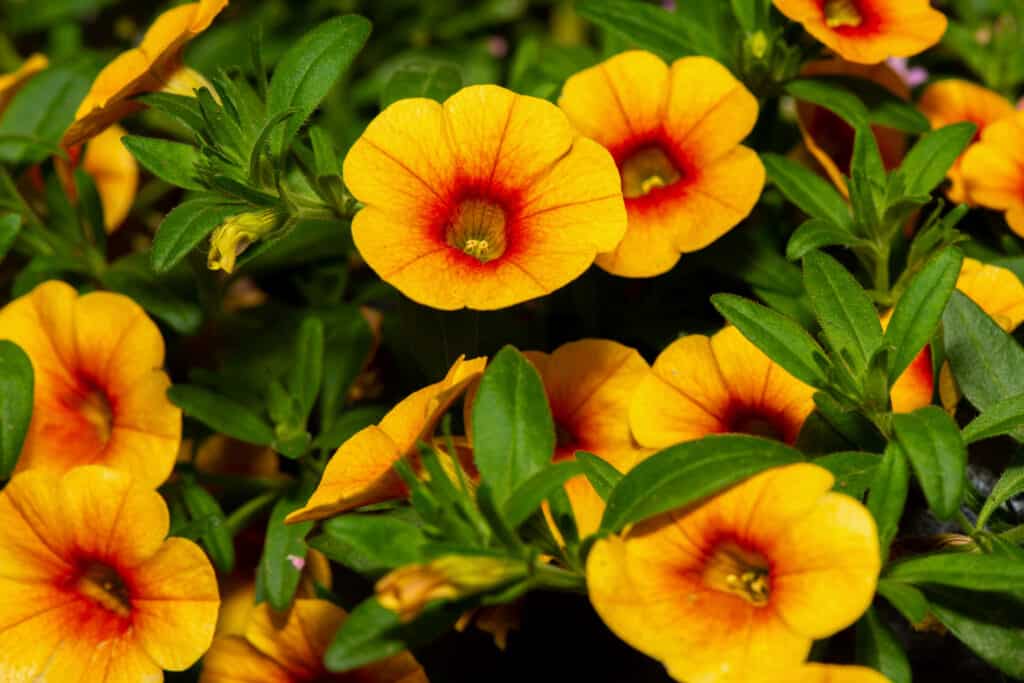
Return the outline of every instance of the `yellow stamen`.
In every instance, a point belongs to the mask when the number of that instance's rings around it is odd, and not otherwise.
[[[76,587],[79,593],[109,611],[122,617],[130,617],[131,609],[131,602],[127,587],[121,577],[112,567],[99,563],[91,563],[84,570],[76,583]]]
[[[447,228],[445,234],[446,243],[481,262],[486,263],[500,257],[506,249],[506,218],[504,210],[499,204],[479,199],[470,199],[461,202]]]
[[[79,405],[79,410],[81,414],[95,429],[101,443],[106,444],[109,440],[112,432],[113,416],[113,411],[107,398],[101,390],[94,390],[89,392],[85,398]]]
[[[757,606],[767,605],[770,597],[770,572],[766,561],[761,555],[746,550],[733,543],[727,542],[716,548],[705,565],[703,579],[706,585],[717,590],[734,594]]]
[[[673,184],[682,178],[682,174],[665,152],[659,146],[649,146],[641,149],[634,153],[624,161],[621,168],[623,195],[630,198],[643,196],[658,188],[663,188]]]
[[[826,25],[831,28],[846,27],[857,27],[861,25],[863,18],[857,6],[856,0],[826,0],[824,7],[824,11],[826,20]]]

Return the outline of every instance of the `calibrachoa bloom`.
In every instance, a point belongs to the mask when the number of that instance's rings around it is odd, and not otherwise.
[[[117,229],[127,217],[135,198],[139,179],[139,167],[134,157],[120,140],[127,132],[116,124],[111,126],[93,138],[86,146],[82,161],[82,167],[94,181],[102,204],[106,231],[110,233]]]
[[[0,75],[0,115],[2,113],[21,87],[33,76],[48,67],[48,58],[41,54],[33,54],[23,62],[18,69],[12,72]]]
[[[0,337],[17,343],[31,359],[35,376],[33,415],[18,465],[18,471],[37,468],[58,473],[86,463],[105,465],[131,473],[139,482],[155,487],[168,478],[177,456],[181,433],[181,412],[165,396],[170,383],[162,368],[164,360],[164,342],[158,328],[135,302],[125,296],[108,292],[94,292],[81,296],[67,283],[51,280],[0,309]]]
[[[956,288],[971,299],[991,317],[1003,330],[1009,333],[1015,330],[1024,320],[1024,285],[1015,273],[1003,267],[984,263],[972,258],[964,258]]]
[[[926,345],[891,386],[890,391],[890,399],[893,412],[900,413],[906,413],[931,404],[934,392],[934,373],[930,346]],[[893,313],[893,308],[883,314],[880,320],[883,330],[887,328]]]
[[[867,64],[879,63],[892,56],[905,57],[917,54],[936,44],[945,32],[947,21],[945,16],[931,7],[929,0],[773,0],[775,6],[783,15],[803,25],[808,33],[849,61]]]
[[[964,155],[961,167],[966,191],[972,202],[988,208],[1003,211],[1010,228],[1019,236],[1024,236],[1024,112],[1020,112],[989,125],[982,133],[980,140],[973,144]]]
[[[427,683],[428,679],[412,655],[404,652],[350,672],[333,674],[323,667],[323,656],[335,633],[347,616],[344,610],[325,600],[297,599],[286,616],[275,615],[266,603],[256,607],[243,636],[231,635],[217,638],[204,660],[200,683],[343,683],[347,682],[372,683]]]
[[[796,669],[769,674],[765,678],[758,677],[758,683],[890,683],[889,679],[877,671],[863,666],[847,666],[810,663]]]
[[[968,81],[957,79],[947,79],[929,85],[923,93],[919,102],[919,108],[929,120],[933,128],[938,128],[958,122],[970,122],[978,125],[974,140],[978,140],[986,128],[993,123],[1014,113],[1013,104],[998,93]],[[964,155],[961,155],[946,174],[953,184],[946,192],[951,201],[961,203],[969,201],[964,189],[961,166]]]
[[[318,486],[305,506],[289,515],[286,521],[290,523],[329,517],[363,505],[404,497],[407,488],[392,467],[401,458],[416,455],[418,442],[429,439],[438,421],[448,409],[482,373],[486,363],[486,358],[465,359],[460,357],[440,382],[422,388],[401,401],[376,425],[372,425],[355,434],[339,448],[328,463]]]
[[[581,132],[608,147],[618,166],[630,224],[623,240],[612,253],[598,256],[597,265],[619,276],[650,277],[670,270],[684,253],[700,250],[726,233],[750,213],[764,186],[764,168],[754,151],[739,144],[751,131],[759,114],[757,100],[724,66],[706,57],[686,57],[669,66],[652,53],[630,50],[567,79],[558,104]]]
[[[182,53],[188,42],[207,29],[215,18],[227,4],[229,0],[202,0],[174,7],[160,15],[148,30],[138,47],[122,53],[102,70],[78,108],[74,121],[64,134],[62,144],[69,148],[90,139],[112,124],[139,110],[143,106],[131,98],[147,92],[161,91],[192,96],[194,89],[209,85],[203,77],[183,64]]]
[[[761,676],[799,666],[807,656],[812,640],[829,636],[854,622],[871,603],[881,564],[875,522],[865,507],[849,496],[830,491],[835,478],[822,467],[801,463],[763,472],[697,506],[663,514],[596,543],[588,558],[586,570],[591,602],[607,625],[628,644],[664,663],[672,677],[690,683],[761,680]]]
[[[618,175],[610,155],[593,141],[577,135],[562,112],[546,101],[517,94],[495,85],[465,87],[442,104],[421,98],[397,101],[375,118],[352,147],[344,162],[344,179],[352,194],[366,205],[352,220],[353,239],[361,255],[379,276],[419,303],[442,309],[498,309],[547,294],[573,281],[589,267],[598,253],[613,250],[624,235],[626,222]]]
[[[530,351],[525,354],[541,375],[556,427],[557,441],[553,457],[556,462],[571,459],[578,450],[594,453],[610,463],[621,472],[625,472],[651,452],[638,444],[633,437],[628,418],[629,406],[640,383],[651,374],[648,364],[635,350],[613,341],[588,339],[562,345],[551,354]],[[604,503],[584,475],[568,480],[566,487],[581,535],[586,535],[597,530],[604,508]]]
[[[629,411],[630,425],[638,442],[645,447],[660,448],[712,434],[730,432],[754,434],[794,443],[806,417],[815,408],[812,399],[814,389],[793,377],[770,359],[733,327],[727,327],[712,336],[692,335],[677,339],[659,355],[653,366],[653,374],[642,380],[634,395]]]
[[[170,519],[164,500],[144,482],[135,481],[130,475],[106,467],[84,466],[61,475],[36,470],[16,475],[0,494],[0,636],[0,677],[5,683],[68,682],[124,683],[161,680],[161,669],[180,671],[192,665],[211,644],[218,610],[218,592],[213,568],[197,544],[182,538],[166,538]]]
[[[798,122],[805,146],[831,180],[845,197],[849,195],[846,179],[849,175],[853,154],[855,133],[853,128],[835,113],[823,107],[807,102],[798,102],[797,107]],[[868,80],[879,85],[904,100],[909,100],[910,92],[907,86],[897,74],[886,64],[867,66],[838,59],[810,62],[802,71],[802,75],[808,77],[840,76]],[[872,125],[871,129],[874,134],[884,166],[888,170],[895,168],[903,159],[907,146],[906,135],[900,131],[881,125]]]

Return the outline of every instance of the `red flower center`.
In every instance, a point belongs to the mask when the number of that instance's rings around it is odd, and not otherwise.
[[[507,248],[507,217],[505,209],[500,203],[485,198],[467,198],[458,202],[450,215],[444,230],[444,238],[447,245],[468,255],[482,263],[486,263],[502,256]]]
[[[620,165],[623,194],[626,198],[642,197],[657,189],[670,186],[683,178],[683,174],[667,152],[659,144],[645,145],[628,155]]]
[[[724,421],[726,432],[744,434],[763,437],[779,441],[787,441],[788,426],[782,416],[763,409],[744,407],[740,407],[731,411]]]
[[[108,611],[120,617],[126,618],[130,616],[132,607],[130,593],[124,581],[118,572],[108,565],[99,562],[91,561],[84,565],[75,582],[74,586],[78,593]]]
[[[744,548],[732,541],[725,541],[716,545],[705,561],[702,576],[703,583],[713,589],[735,595],[758,607],[766,605],[770,597],[770,565],[764,556],[757,552]]]
[[[857,0],[825,0],[823,10],[827,26],[831,28],[850,27],[859,27],[862,23],[864,19]]]

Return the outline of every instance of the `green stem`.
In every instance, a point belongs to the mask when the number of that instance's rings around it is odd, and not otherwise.
[[[582,574],[561,569],[547,564],[538,563],[533,566],[533,579],[535,584],[540,587],[560,591],[586,593],[586,585],[585,578]]]
[[[263,494],[246,502],[231,513],[226,519],[224,525],[231,536],[237,535],[260,511],[274,503],[281,495],[281,490],[274,490]]]
[[[975,527],[959,509],[954,516],[955,521],[956,521],[967,535],[973,536],[978,531]]]
[[[873,287],[879,293],[887,293],[890,288],[890,279],[889,266],[891,245],[887,243],[876,242],[876,252],[873,277]]]

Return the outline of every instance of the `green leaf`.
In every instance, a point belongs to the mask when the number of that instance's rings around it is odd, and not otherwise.
[[[271,137],[275,151],[287,148],[295,134],[349,67],[365,43],[370,33],[371,25],[365,18],[352,14],[329,19],[307,33],[288,49],[277,64],[270,82],[267,102],[268,116],[272,117],[292,107],[297,111],[282,128],[275,128]]]
[[[742,29],[748,33],[752,33],[757,30],[768,15],[769,3],[764,0],[731,0],[731,4],[733,13]]]
[[[533,475],[520,484],[506,501],[502,509],[502,516],[512,528],[518,527],[540,508],[541,504],[570,479],[583,473],[583,467],[573,460],[549,465]]]
[[[908,584],[883,578],[878,583],[878,592],[904,616],[911,625],[921,624],[929,614],[929,604],[923,592]]]
[[[122,258],[115,262],[101,275],[104,285],[108,288],[126,295],[133,299],[149,313],[163,322],[176,332],[185,335],[195,334],[201,325],[203,317],[202,311],[195,301],[184,297],[170,287],[158,276],[154,273],[145,254],[140,252]]]
[[[1024,439],[1024,410],[1024,394],[991,403],[987,409],[967,425],[963,430],[964,441],[969,444],[978,441],[1006,434],[1010,434],[1020,441]]]
[[[959,291],[953,291],[943,317],[945,351],[959,387],[970,402],[983,413],[999,401],[1024,394],[1024,351],[1016,341],[1002,330],[979,306]]]
[[[791,235],[786,247],[786,257],[791,260],[798,260],[811,251],[828,246],[838,246],[853,247],[866,245],[867,241],[857,237],[846,229],[838,227],[830,220],[811,218],[800,225]]]
[[[824,352],[814,339],[798,324],[791,319],[752,301],[730,294],[717,294],[710,297],[714,307],[748,339],[796,378],[814,387],[823,388],[828,386],[826,368],[828,363]]]
[[[301,572],[292,558],[304,560],[307,553],[306,537],[314,525],[313,521],[286,525],[283,520],[291,512],[303,506],[306,496],[298,495],[299,491],[293,491],[292,495],[279,499],[272,509],[268,523],[264,547],[258,570],[258,581],[269,604],[276,610],[286,609],[291,603],[300,580]]]
[[[1024,678],[1024,602],[1006,595],[944,588],[930,588],[927,593],[932,612],[957,638],[988,663],[1015,679]]]
[[[322,540],[312,539],[310,545],[320,550],[331,559],[358,572],[369,575],[380,575],[391,569],[422,561],[423,555],[421,548],[427,541],[420,527],[399,515],[350,513],[327,520],[323,526]]]
[[[264,420],[241,404],[229,398],[199,386],[186,384],[176,384],[169,388],[167,394],[170,400],[184,411],[186,415],[198,420],[216,432],[256,445],[269,445],[274,439],[274,432]]]
[[[333,428],[336,417],[342,409],[348,391],[367,362],[375,343],[374,334],[367,320],[357,306],[345,304],[336,304],[331,311],[320,313],[325,325],[323,372],[320,400],[320,412],[322,424],[329,430]]]
[[[380,106],[382,110],[398,100],[409,98],[426,98],[442,102],[461,88],[463,83],[460,69],[454,64],[434,61],[430,62],[411,62],[403,65],[394,71],[382,90],[380,98]]]
[[[342,172],[340,164],[340,156],[329,133],[319,126],[313,126],[308,130],[313,153],[313,166],[314,174],[319,178],[335,176],[340,176]]]
[[[655,5],[631,0],[584,0],[576,4],[575,9],[579,15],[640,48],[649,50],[669,62],[683,55],[706,54],[724,62],[725,55],[719,55],[715,42],[709,34],[708,27],[693,21],[687,15],[667,11]]]
[[[890,354],[889,375],[890,385],[895,382],[934,335],[959,275],[963,255],[958,249],[949,248],[936,255],[911,280],[906,290],[897,302],[884,337],[885,344],[893,348],[894,352]]]
[[[814,459],[813,463],[828,470],[834,475],[836,480],[833,489],[858,499],[862,498],[866,490],[870,487],[882,458],[879,454],[856,451],[844,451],[830,454]]]
[[[839,116],[853,127],[867,126],[869,119],[868,111],[863,102],[837,81],[826,77],[820,78],[802,78],[791,81],[785,85],[786,92],[798,100],[815,104],[826,108]]]
[[[810,217],[832,224],[835,228],[849,232],[852,222],[849,204],[830,183],[801,164],[782,156],[774,154],[762,154],[761,158],[770,179],[788,200],[794,204]]]
[[[295,354],[295,359],[290,372],[288,385],[291,395],[297,399],[300,412],[299,417],[304,421],[310,414],[318,396],[323,375],[324,345],[324,326],[321,320],[314,315],[304,318],[300,325]]]
[[[837,354],[847,351],[855,362],[854,371],[858,373],[863,370],[882,343],[883,336],[878,313],[868,295],[852,275],[833,258],[821,252],[815,251],[804,256],[803,267],[804,285],[824,334],[830,345]]]
[[[887,448],[877,469],[868,494],[867,507],[875,518],[878,529],[882,557],[888,557],[888,547],[896,535],[905,504],[909,488],[910,471],[906,456],[895,442],[891,442]]]
[[[945,177],[948,170],[971,141],[977,128],[975,124],[961,121],[930,132],[922,136],[904,158],[897,170],[906,180],[905,196],[925,195],[932,191]]]
[[[123,143],[146,170],[161,179],[173,185],[186,189],[201,190],[203,186],[196,175],[195,166],[200,157],[198,150],[192,145],[167,140],[130,135],[122,137]]]
[[[581,465],[584,473],[591,485],[603,500],[607,501],[615,487],[621,481],[623,474],[607,461],[596,455],[583,451],[577,451],[574,456]]]
[[[199,133],[206,130],[206,125],[198,103],[196,97],[158,92],[145,94],[138,97],[140,102],[175,119],[194,132]]]
[[[233,541],[230,531],[225,525],[225,515],[219,503],[213,496],[191,479],[185,482],[182,488],[182,496],[190,517],[195,521],[204,520],[208,521],[199,540],[219,572],[226,575],[232,572],[235,562],[235,553]]]
[[[978,515],[977,524],[978,528],[983,528],[992,514],[1009,499],[1024,491],[1024,461],[1019,456],[1014,464],[1007,468],[993,488]]]
[[[158,272],[167,272],[230,216],[241,212],[239,205],[226,205],[212,199],[202,198],[183,202],[169,212],[159,226],[152,245],[151,260],[153,268]]]
[[[610,495],[601,525],[603,531],[617,531],[624,526],[688,504],[715,493],[763,470],[805,460],[800,452],[776,441],[741,435],[715,435],[677,445],[661,451],[641,462],[622,478]]]
[[[0,215],[0,262],[2,262],[11,248],[14,244],[21,230],[21,217],[17,214],[10,213]]]
[[[0,480],[5,480],[11,475],[17,463],[33,412],[34,384],[33,367],[29,358],[19,346],[9,340],[0,340]]]
[[[553,421],[542,381],[533,366],[514,348],[506,346],[493,358],[483,375],[472,411],[474,458],[483,479],[490,485],[497,505],[501,507],[521,484],[545,467],[551,461],[555,448],[555,434]]]
[[[910,558],[894,564],[885,572],[886,579],[918,585],[926,584],[968,589],[975,591],[1009,592],[1019,590],[1024,583],[1024,563],[1010,562],[1003,556],[986,554],[958,552],[948,552]]]
[[[949,519],[958,509],[963,496],[966,483],[967,451],[958,427],[951,417],[939,406],[927,406],[908,414],[894,414],[892,418],[893,426],[898,442],[909,459],[931,509],[939,519]]]
[[[859,620],[856,627],[856,643],[857,661],[882,673],[893,683],[911,683],[911,668],[905,652],[893,633],[877,614],[876,610],[872,606]]]

